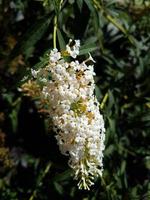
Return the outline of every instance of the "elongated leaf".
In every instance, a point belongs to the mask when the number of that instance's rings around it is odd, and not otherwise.
[[[57,34],[59,45],[61,50],[64,50],[65,48],[65,41],[61,32],[58,28],[57,30]]]
[[[52,19],[52,15],[51,17],[46,16],[44,17],[38,21],[26,32],[22,38],[17,44],[10,55],[8,59],[11,60],[16,56],[21,53],[25,55],[26,59],[30,56],[29,51],[31,54],[32,50],[32,49],[37,42],[41,39],[43,35],[46,31],[47,30],[50,23]]]
[[[83,0],[77,0],[77,4],[80,11],[82,10],[83,4]]]
[[[80,55],[83,55],[89,53],[98,49],[98,46],[97,45],[92,43],[93,44],[89,44],[81,46],[80,53]]]
[[[99,102],[101,97],[101,95],[102,97],[101,92],[98,86],[96,84],[95,86],[95,90],[96,96]]]
[[[63,181],[69,178],[70,178],[71,174],[72,174],[72,170],[70,169],[67,170],[62,173],[60,173],[53,178],[53,181],[58,181],[56,182],[60,181]]]
[[[84,0],[88,7],[91,12],[94,12],[96,10],[94,8],[91,0]]]
[[[62,186],[60,186],[62,185],[57,182],[54,182],[54,186],[57,192],[61,195],[63,195],[64,191]]]

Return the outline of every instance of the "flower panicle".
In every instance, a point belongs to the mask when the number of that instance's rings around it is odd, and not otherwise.
[[[105,132],[103,116],[100,114],[98,101],[94,93],[95,86],[94,79],[95,74],[93,65],[95,61],[89,53],[89,58],[80,63],[77,58],[79,54],[80,42],[79,40],[72,40],[70,39],[65,51],[59,52],[56,48],[50,51],[49,62],[45,68],[36,70],[32,70],[32,75],[35,81],[42,83],[40,98],[46,99],[49,116],[52,121],[58,145],[62,154],[69,156],[68,164],[74,170],[74,177],[78,182],[79,189],[85,189],[89,190],[94,183],[94,178],[102,175],[103,167],[103,152],[104,148]],[[64,57],[69,56],[73,59],[68,62]],[[50,75],[51,79],[48,78]]]

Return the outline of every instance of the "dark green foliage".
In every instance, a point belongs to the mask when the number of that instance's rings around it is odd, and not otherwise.
[[[0,135],[2,130],[6,135],[5,142],[5,146],[9,149],[8,153],[13,162],[12,166],[5,168],[0,166],[0,199],[5,200],[27,200],[69,199],[96,200],[146,200],[150,199],[150,95],[150,22],[150,6],[149,1],[131,1],[121,4],[116,1],[74,0],[64,1],[56,0],[30,1],[26,0],[22,1],[7,1],[0,0],[0,36],[1,40],[0,45]],[[67,164],[67,157],[61,155],[57,146],[54,133],[50,131],[45,116],[37,112],[36,104],[29,98],[22,95],[17,88],[22,82],[22,78],[26,75],[30,76],[29,72],[31,68],[35,68],[44,67],[48,61],[48,53],[53,47],[53,39],[54,17],[57,16],[57,36],[56,41],[58,48],[64,49],[65,44],[70,38],[81,39],[82,48],[79,56],[84,57],[90,51],[96,61],[95,67],[96,95],[101,103],[104,96],[108,93],[108,98],[101,112],[103,113],[106,125],[106,147],[104,161],[104,173],[102,178],[97,180],[95,186],[92,187],[90,192],[78,190],[76,183],[72,178],[72,174]],[[23,15],[23,19],[18,20],[17,16]],[[4,161],[0,157],[0,162]]]

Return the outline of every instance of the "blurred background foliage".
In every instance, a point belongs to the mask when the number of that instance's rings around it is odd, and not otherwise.
[[[5,200],[46,200],[51,199],[112,200],[146,200],[150,199],[150,100],[150,0],[144,0],[60,0],[0,0],[0,112],[0,199]],[[106,129],[106,147],[104,161],[104,172],[103,177],[98,179],[90,191],[78,191],[76,183],[72,178],[71,172],[67,164],[67,157],[61,156],[54,135],[47,124],[47,120],[44,115],[40,113],[32,99],[23,95],[18,91],[22,78],[27,75],[29,70],[33,67],[43,67],[47,62],[47,52],[53,48],[55,27],[57,30],[57,37],[56,39],[57,47],[63,49],[69,38],[80,39],[82,44],[81,51],[81,58],[90,51],[96,62],[95,69],[96,75],[95,79],[96,83],[95,91],[100,103],[104,96],[109,96],[101,111],[105,117]]]

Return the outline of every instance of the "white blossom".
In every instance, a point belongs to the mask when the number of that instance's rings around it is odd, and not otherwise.
[[[94,178],[102,175],[103,167],[103,155],[105,135],[104,121],[102,116],[99,110],[99,103],[94,95],[94,91],[95,85],[93,76],[95,75],[93,65],[86,64],[88,60],[95,62],[91,56],[86,60],[81,63],[77,60],[72,61],[69,63],[65,61],[61,53],[56,49],[55,49],[50,52],[50,60],[48,65],[46,66],[45,71],[51,74],[52,80],[46,79],[47,73],[41,78],[44,79],[42,92],[42,96],[48,100],[49,104],[49,114],[53,122],[54,128],[56,132],[56,137],[61,153],[69,156],[69,160],[68,164],[74,171],[74,177],[79,181],[78,184],[79,188],[89,189],[94,183]],[[79,53],[80,41],[76,39],[71,47],[72,40],[70,40],[68,45],[66,45],[66,50],[74,59]],[[32,71],[33,76],[36,77],[36,72]]]
[[[38,72],[39,74],[39,70],[37,70],[31,69],[31,73],[34,78],[37,78]]]
[[[58,50],[56,48],[52,50],[50,54],[50,60],[53,64],[54,61],[54,63],[58,61],[61,57],[60,51],[59,53]]]
[[[66,50],[69,54],[71,57],[76,58],[77,56],[78,55],[79,55],[80,41],[81,40],[77,40],[73,41],[71,38],[69,41],[69,43],[70,44],[66,45]],[[71,44],[74,43],[73,45]]]

